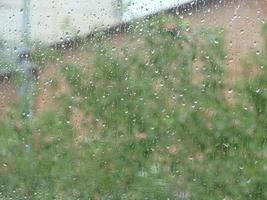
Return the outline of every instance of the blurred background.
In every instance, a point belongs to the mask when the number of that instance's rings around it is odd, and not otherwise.
[[[221,199],[225,200],[240,199],[267,200],[267,136],[267,25],[267,0],[57,0],[0,0],[0,199],[92,199],[103,200],[110,199]]]

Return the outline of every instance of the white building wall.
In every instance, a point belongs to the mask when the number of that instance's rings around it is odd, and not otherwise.
[[[116,0],[30,0],[30,37],[33,41],[37,40],[46,43],[53,43],[58,41],[67,34],[65,33],[85,35],[89,33],[97,28],[101,29],[115,25],[123,21],[127,21],[133,18],[144,16],[165,9],[180,5],[191,1],[193,0],[124,0],[125,4],[129,5],[128,7],[121,16],[118,15],[118,11],[115,5]],[[7,43],[14,47],[15,46],[20,47],[23,33],[22,34],[23,2],[25,0],[0,0],[0,25],[1,29],[0,34],[3,39],[7,41]]]
[[[114,4],[114,0],[47,0],[43,1],[39,0],[32,0],[31,24],[32,24],[31,33],[31,37],[34,39],[38,39],[49,43],[59,41],[61,37],[64,37],[67,32],[71,34],[77,34],[77,32],[82,35],[88,34],[96,28],[103,28],[117,24],[120,22],[120,17],[116,14],[116,10]]]
[[[140,17],[155,13],[161,10],[169,9],[173,7],[178,7],[176,6],[182,5],[190,2],[194,0],[124,0],[125,4],[128,5],[128,9],[124,12],[123,16],[123,20],[129,20],[133,18]]]
[[[106,27],[112,26],[120,22],[120,17],[116,11],[116,6],[114,6],[114,0],[30,0],[30,37],[32,41],[37,40],[47,44],[56,42],[60,40],[60,38],[64,37],[66,33],[85,35],[89,33],[97,28],[102,29]],[[22,46],[21,42],[23,34],[23,0],[0,0],[0,37],[7,42],[9,46],[15,46],[19,47]]]

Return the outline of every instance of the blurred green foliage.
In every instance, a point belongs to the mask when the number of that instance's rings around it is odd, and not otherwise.
[[[15,69],[16,65],[16,63],[14,59],[7,53],[5,45],[5,41],[0,37],[0,69],[1,73],[6,72],[8,72]]]
[[[248,58],[247,67],[260,66],[261,71],[258,75],[243,78],[237,86],[230,86],[227,80],[227,69],[225,64],[224,29],[214,30],[204,27],[199,34],[191,33],[189,25],[174,17],[159,15],[147,20],[133,22],[130,28],[129,40],[143,40],[142,44],[137,47],[110,48],[107,42],[102,41],[100,45],[95,45],[97,53],[94,60],[94,69],[90,74],[86,73],[81,66],[70,64],[62,66],[61,72],[69,84],[70,92],[55,98],[55,108],[47,107],[44,112],[29,121],[22,118],[15,108],[10,107],[8,114],[0,123],[0,198],[29,199],[196,199],[267,199],[266,161],[267,157],[266,137],[267,127],[266,119],[267,107],[267,49],[260,55],[256,55]],[[73,120],[74,113],[78,111],[78,119]],[[267,38],[265,27],[262,37]],[[228,95],[233,95],[233,100],[228,99]],[[83,129],[76,128],[79,124]]]
[[[62,54],[60,50],[58,50],[54,47],[48,47],[44,46],[41,44],[35,44],[32,52],[31,53],[31,58],[34,63],[35,63],[38,68],[39,69],[43,67],[47,62],[48,61],[56,61],[56,60],[61,58]]]

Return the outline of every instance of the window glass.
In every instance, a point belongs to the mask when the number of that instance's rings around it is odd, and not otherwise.
[[[226,200],[243,199],[260,200],[267,199],[267,55],[267,2],[263,0],[164,0],[8,0],[0,0],[0,199],[85,199],[108,200],[126,199],[169,200],[217,199]]]

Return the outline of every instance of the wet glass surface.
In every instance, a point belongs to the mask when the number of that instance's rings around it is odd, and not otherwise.
[[[94,199],[98,200],[137,199],[220,199],[224,200],[243,199],[267,199],[267,136],[267,25],[267,2],[263,0],[202,0],[194,1],[170,0],[166,1],[106,0],[65,0],[51,1],[32,0],[8,1],[0,0],[0,24],[1,28],[0,43],[0,199]]]

